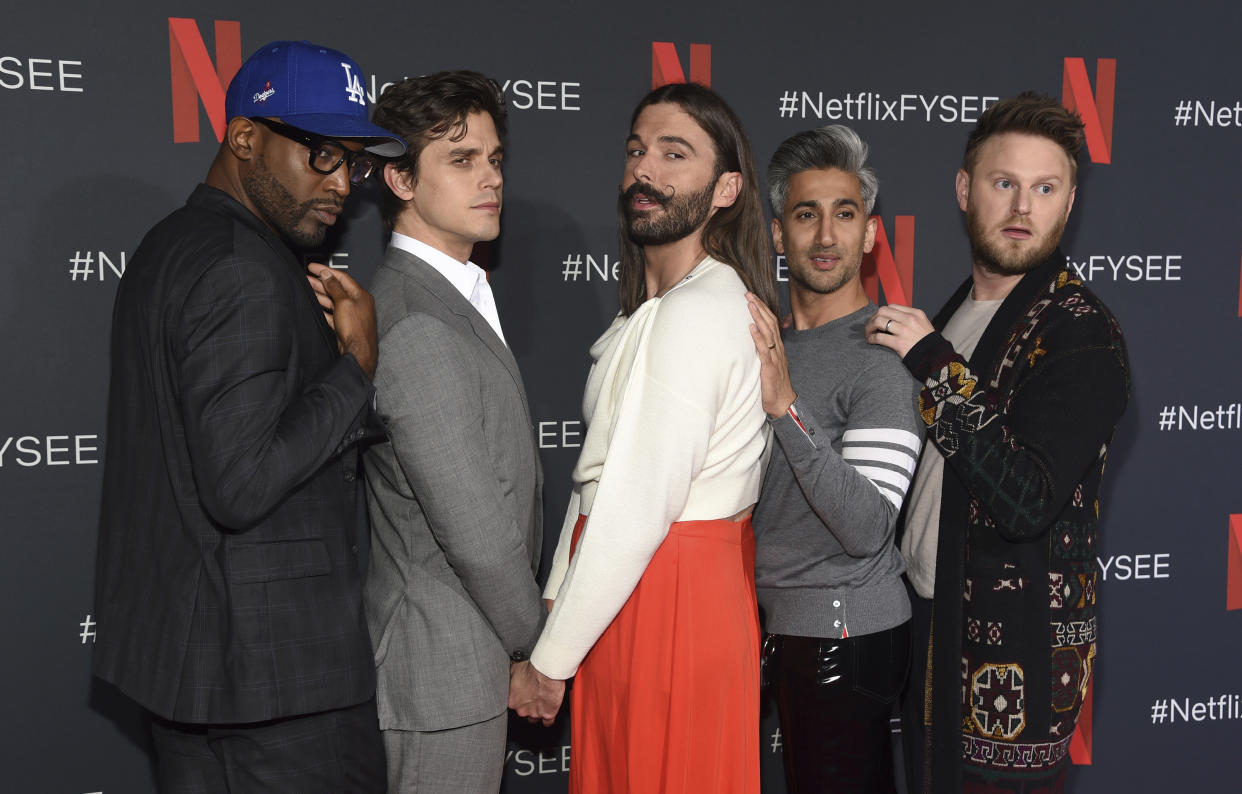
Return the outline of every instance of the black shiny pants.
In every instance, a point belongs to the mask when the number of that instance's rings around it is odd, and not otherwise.
[[[809,638],[786,635],[767,635],[763,654],[765,682],[774,687],[779,710],[787,787],[791,794],[817,794],[847,792],[878,794],[896,792],[890,720],[894,703],[904,684],[909,662],[909,627],[906,623],[892,629],[845,639]]]

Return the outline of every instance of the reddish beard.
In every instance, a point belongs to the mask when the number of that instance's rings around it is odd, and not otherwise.
[[[1053,227],[1041,237],[1033,228],[1031,244],[1024,248],[1014,248],[993,242],[983,224],[974,205],[968,203],[966,216],[973,261],[987,270],[1001,275],[1022,275],[1034,269],[1055,251],[1062,237],[1067,219],[1062,215]]]

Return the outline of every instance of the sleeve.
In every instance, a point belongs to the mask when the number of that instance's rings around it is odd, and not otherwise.
[[[338,357],[307,384],[291,369],[298,333],[292,301],[312,298],[290,293],[288,279],[271,270],[271,263],[230,256],[214,264],[192,286],[178,316],[171,321],[183,421],[198,494],[207,513],[224,528],[234,531],[249,530],[331,459],[367,434],[362,427],[369,414],[374,388],[351,354]]]
[[[543,593],[544,599],[555,599],[567,572],[572,544],[572,535],[580,512],[581,494],[576,486],[572,491],[563,522],[549,575]]]
[[[530,650],[541,629],[545,612],[525,546],[525,533],[504,496],[490,450],[480,429],[485,425],[477,376],[466,363],[474,354],[458,333],[431,316],[416,314],[404,318],[385,334],[376,381],[394,452],[439,546],[465,589],[498,636],[507,653]],[[396,400],[386,400],[383,395],[400,395]]]
[[[862,558],[872,556],[889,543],[918,459],[923,431],[915,406],[917,385],[893,358],[893,368],[869,367],[855,382],[849,402],[849,414],[839,454],[813,415],[800,404],[795,404],[794,412],[771,421],[776,438],[810,507],[851,557]]]
[[[1035,340],[1028,355],[1040,357],[1011,395],[1009,409],[1001,414],[980,377],[938,332],[930,334],[909,350],[903,362],[921,382],[920,415],[947,463],[994,522],[1000,535],[1013,542],[1033,538],[1045,532],[1070,499],[1077,484],[1108,442],[1128,400],[1129,380],[1124,354],[1100,335],[1092,334],[1083,320],[1068,320],[1070,328],[1059,331],[1064,338],[1076,322],[1084,323],[1075,340],[1060,345],[1047,336]]]
[[[617,404],[605,462],[584,531],[531,660],[536,669],[554,679],[568,679],[627,600],[671,526],[683,510],[693,481],[702,469],[717,410],[731,365],[741,355],[755,356],[746,320],[734,312],[710,312],[688,300],[666,300],[657,310],[645,346],[637,353],[627,384]]]

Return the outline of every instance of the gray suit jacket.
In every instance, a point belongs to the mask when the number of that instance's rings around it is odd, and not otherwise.
[[[390,440],[367,450],[366,465],[373,537],[365,603],[378,673],[377,700],[381,728],[430,731],[468,725],[500,715],[507,706],[509,655],[516,650],[531,651],[546,615],[535,579],[542,542],[541,470],[524,386],[514,358],[483,317],[431,266],[409,253],[390,247],[372,285],[380,338],[376,384],[378,408]]]

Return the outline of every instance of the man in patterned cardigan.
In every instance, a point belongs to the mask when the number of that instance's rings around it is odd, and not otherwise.
[[[1129,397],[1128,363],[1120,327],[1101,301],[1069,271],[1057,247],[1074,202],[1077,158],[1084,137],[1081,120],[1049,98],[1026,93],[991,106],[970,135],[955,191],[967,219],[973,272],[931,323],[920,310],[889,304],[867,323],[868,341],[893,349],[923,386],[919,406],[929,434],[912,491],[902,543],[915,602],[913,685],[906,716],[905,744],[913,753],[911,791],[943,792],[1060,792],[1064,785],[1068,748],[1095,662],[1098,495],[1108,445]],[[918,645],[920,622],[928,643]]]

